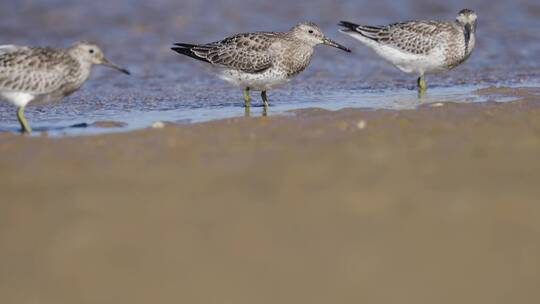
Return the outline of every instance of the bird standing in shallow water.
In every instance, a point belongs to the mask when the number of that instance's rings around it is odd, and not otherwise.
[[[31,129],[24,115],[24,109],[30,103],[44,103],[57,101],[77,91],[89,77],[93,66],[97,64],[108,66],[129,75],[127,70],[110,63],[97,45],[86,42],[79,42],[66,49],[4,45],[0,46],[0,99],[11,103],[18,107],[17,116],[23,132],[30,133]]]
[[[464,62],[469,58],[476,44],[477,14],[468,8],[460,11],[455,22],[443,21],[411,21],[396,23],[385,26],[374,26],[360,25],[345,21],[340,22],[340,26],[345,27],[340,31],[351,36],[371,48],[379,55],[404,72],[418,74],[418,89],[422,94],[427,88],[424,77],[425,73],[433,73],[450,70]]]
[[[262,91],[261,95],[265,109],[269,106],[266,91],[279,87],[303,71],[309,64],[316,45],[322,44],[338,48],[350,53],[349,49],[327,38],[316,24],[309,22],[304,22],[298,24],[286,32],[266,32],[244,33],[235,35],[216,42],[198,45],[178,43],[171,49],[179,53],[211,64],[217,68],[218,77],[244,89],[244,98],[246,109],[250,108],[250,101],[249,90]]]

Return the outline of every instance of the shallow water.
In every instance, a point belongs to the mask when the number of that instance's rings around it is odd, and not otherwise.
[[[438,101],[485,101],[488,99],[471,93],[476,89],[495,85],[514,86],[539,86],[540,63],[540,3],[530,0],[493,2],[477,0],[435,4],[431,1],[374,1],[357,0],[329,1],[317,0],[294,3],[282,0],[269,1],[179,1],[167,0],[145,1],[113,1],[5,0],[0,3],[0,43],[66,46],[75,41],[83,39],[97,41],[112,60],[129,68],[134,76],[128,77],[100,67],[96,68],[93,76],[80,91],[59,103],[32,106],[27,109],[27,118],[36,130],[45,130],[52,135],[72,135],[124,131],[149,127],[154,121],[166,121],[178,123],[197,122],[244,115],[241,91],[215,78],[204,64],[178,55],[168,49],[173,42],[210,42],[236,32],[266,30],[285,30],[298,21],[309,20],[318,23],[329,36],[350,47],[354,54],[319,46],[311,66],[297,78],[282,88],[269,93],[271,105],[269,115],[282,114],[289,110],[310,107],[337,109],[346,107],[379,108],[413,108],[422,103]],[[478,46],[470,60],[452,72],[427,77],[431,88],[425,100],[419,102],[413,89],[415,81],[414,76],[404,74],[387,64],[358,42],[337,32],[336,22],[343,19],[365,23],[380,24],[415,18],[453,19],[457,12],[463,7],[470,7],[479,13]],[[13,106],[0,102],[0,130],[14,131],[18,129]],[[117,128],[82,127],[98,121],[119,121],[128,125]],[[261,114],[263,108],[253,107],[251,115],[256,116]],[[254,91],[252,95],[255,106],[260,104],[259,95]]]

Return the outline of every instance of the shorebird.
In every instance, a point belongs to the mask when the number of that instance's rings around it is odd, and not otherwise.
[[[181,54],[212,64],[216,69],[218,76],[228,82],[244,89],[244,98],[246,110],[250,108],[250,90],[261,91],[261,96],[266,110],[268,106],[267,90],[277,88],[296,76],[308,67],[316,45],[322,44],[334,47],[350,53],[349,49],[326,37],[316,24],[309,22],[303,22],[296,25],[286,32],[261,32],[236,34],[220,41],[200,45],[194,44],[178,43],[171,49]]]
[[[395,23],[385,26],[375,26],[361,25],[341,20],[340,26],[344,27],[341,32],[351,36],[374,50],[377,54],[391,63],[405,73],[413,73],[419,76],[417,83],[420,92],[424,92],[427,88],[424,76],[426,74],[446,71],[454,68],[467,60],[475,47],[476,41],[477,14],[468,8],[460,11],[455,22],[447,21],[410,21]]]
[[[0,100],[8,101],[17,107],[17,117],[24,133],[30,133],[31,129],[24,115],[25,107],[30,103],[44,103],[57,101],[77,91],[89,77],[93,66],[98,64],[110,67],[129,75],[128,71],[108,61],[101,50],[97,45],[86,42],[78,42],[66,49],[62,49],[46,47],[31,47],[11,45],[0,45]]]

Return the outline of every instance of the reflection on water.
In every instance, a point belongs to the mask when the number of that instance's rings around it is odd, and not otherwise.
[[[478,46],[469,61],[454,71],[428,77],[429,90],[425,102],[446,100],[453,101],[480,101],[469,94],[473,88],[494,85],[516,85],[538,83],[540,72],[540,6],[536,0],[528,0],[487,2],[483,0],[460,0],[444,3],[423,0],[383,1],[352,0],[291,2],[283,0],[180,1],[172,0],[97,0],[93,1],[41,0],[2,0],[0,4],[0,43],[67,46],[74,41],[84,39],[97,41],[113,61],[130,68],[134,75],[128,78],[98,67],[92,78],[79,92],[60,103],[29,107],[25,114],[34,127],[48,129],[105,120],[123,121],[129,124],[120,131],[148,127],[153,121],[194,122],[244,115],[241,91],[222,82],[209,73],[205,64],[181,57],[168,49],[173,42],[204,42],[213,41],[235,32],[266,30],[285,30],[298,21],[309,20],[318,23],[329,36],[351,48],[354,53],[348,54],[324,47],[318,48],[311,66],[296,79],[281,89],[269,92],[270,115],[282,113],[292,109],[315,107],[334,109],[347,107],[384,108],[412,108],[418,105],[414,76],[401,73],[354,40],[338,33],[336,23],[342,19],[374,24],[381,24],[413,18],[452,19],[461,8],[470,7],[479,13]],[[2,102],[0,106],[0,130],[15,130],[18,126],[12,106]],[[52,134],[87,134],[119,130],[90,127],[63,129]],[[263,108],[253,107],[250,114],[257,115]]]
[[[242,98],[227,97],[234,101],[208,102],[208,106],[191,106],[187,104],[178,104],[177,108],[153,110],[149,107],[142,109],[134,108],[124,111],[114,111],[105,107],[100,110],[96,110],[71,118],[67,118],[58,113],[56,119],[47,119],[47,115],[55,115],[45,111],[36,114],[44,117],[41,122],[38,117],[34,123],[36,136],[41,131],[46,131],[51,136],[62,136],[85,135],[129,131],[151,127],[156,121],[177,124],[195,123],[237,117],[260,117],[268,115],[293,115],[290,111],[314,107],[329,110],[338,110],[346,108],[383,109],[414,109],[421,106],[442,102],[484,102],[493,100],[492,96],[478,95],[474,92],[487,86],[457,86],[451,87],[432,88],[423,98],[418,99],[418,94],[415,90],[403,89],[363,90],[341,90],[327,91],[325,95],[319,95],[313,92],[293,93],[287,97],[283,97],[270,104],[267,114],[262,104],[254,103],[248,112],[243,106]],[[20,125],[15,121],[10,123],[3,123],[0,131],[9,131],[16,132]],[[501,102],[516,100],[516,97],[502,96],[496,96],[496,101]],[[103,120],[109,120],[118,123],[109,128],[101,127]],[[519,86],[540,86],[539,82],[534,84],[523,84]]]

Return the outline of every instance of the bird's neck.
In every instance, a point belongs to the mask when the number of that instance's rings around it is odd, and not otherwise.
[[[77,64],[71,65],[73,66],[69,72],[67,77],[69,84],[69,88],[66,88],[68,91],[73,92],[79,89],[90,76],[93,64],[87,61],[78,59],[75,57],[71,56],[72,60]]]
[[[295,75],[303,71],[309,65],[314,52],[314,47],[307,44],[292,44],[286,52],[285,56],[289,61],[288,65],[290,68],[289,75]]]
[[[475,46],[476,40],[476,25],[470,23],[465,25],[461,24],[460,25],[460,29],[461,27],[464,36],[465,48],[465,55],[466,57],[470,56],[471,53]]]

